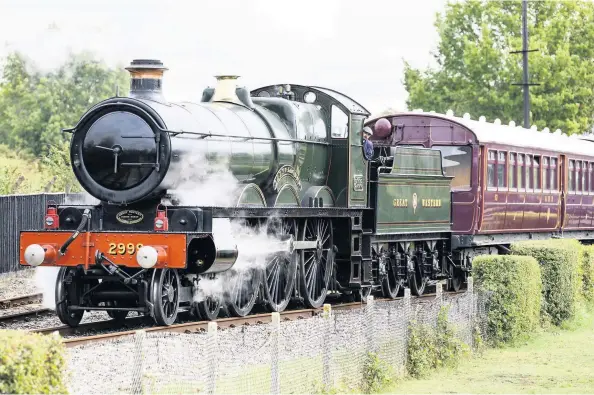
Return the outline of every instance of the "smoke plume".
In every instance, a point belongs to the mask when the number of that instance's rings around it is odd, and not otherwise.
[[[240,218],[213,218],[213,237],[216,246],[237,246],[238,252],[238,258],[233,268],[226,272],[217,274],[214,278],[202,278],[199,282],[199,291],[193,298],[197,302],[203,300],[208,296],[222,300],[230,294],[238,276],[242,276],[244,286],[250,286],[251,276],[262,274],[271,255],[286,252],[286,244],[277,236],[268,231],[268,226],[270,222],[279,218],[267,218],[266,222],[262,221],[257,226],[249,225]],[[203,152],[196,152],[183,158],[182,174],[177,178],[177,188],[169,193],[182,205],[203,206],[236,207],[240,192],[245,184],[240,183],[231,170],[229,164],[230,156],[224,155],[218,156],[217,160],[207,160],[207,155]],[[213,148],[211,143],[208,148]]]
[[[42,292],[42,305],[47,308],[55,310],[55,298],[56,280],[60,267],[45,267],[41,266],[35,268],[34,279],[35,286]]]

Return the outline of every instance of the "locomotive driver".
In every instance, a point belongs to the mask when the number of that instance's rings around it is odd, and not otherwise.
[[[373,158],[374,152],[373,143],[369,139],[373,134],[371,127],[365,126],[362,131],[363,143],[363,149],[364,157],[367,161],[372,162],[379,162],[383,166],[392,166],[393,160],[393,156],[386,157],[380,156],[376,159]]]
[[[364,156],[367,161],[372,161],[374,152],[373,144],[369,139],[370,136],[373,135],[373,131],[370,127],[366,126],[367,127],[364,127],[362,131],[363,139],[363,150]]]

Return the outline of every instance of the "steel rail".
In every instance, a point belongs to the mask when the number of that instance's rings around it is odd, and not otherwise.
[[[119,328],[114,320],[108,320],[83,324],[75,328],[64,326],[31,330],[33,332],[44,334],[50,334],[56,332],[62,336],[75,336],[79,333],[83,333],[88,331]],[[70,348],[92,343],[117,339],[135,334],[138,329],[86,336],[68,338],[62,339],[65,346]],[[141,329],[147,332],[166,332],[190,334],[207,331],[209,321],[193,321],[165,326],[154,326]],[[219,328],[230,328],[248,325],[266,324],[272,322],[272,313],[250,315],[245,317],[235,317],[223,318],[215,320]],[[323,311],[323,307],[314,309],[287,310],[280,313],[282,322],[310,318],[317,315]],[[349,310],[363,308],[367,303],[359,302],[351,302],[332,305],[332,310]],[[146,321],[152,322],[151,317],[142,316],[125,319],[124,326],[141,324]],[[438,294],[432,293],[413,298],[420,300],[435,298]],[[383,298],[375,299],[375,302],[402,300],[403,296],[395,299]],[[457,292],[443,292],[443,295],[450,295],[463,294],[465,290]]]
[[[0,323],[3,323],[7,321],[12,321],[31,316],[36,316],[42,314],[47,314],[51,312],[52,310],[48,308],[41,308],[39,309],[38,309],[26,311],[15,313],[3,315],[0,315]]]
[[[0,309],[8,309],[14,307],[23,305],[28,304],[41,302],[43,295],[40,293],[34,293],[36,294],[31,294],[20,296],[0,300]]]

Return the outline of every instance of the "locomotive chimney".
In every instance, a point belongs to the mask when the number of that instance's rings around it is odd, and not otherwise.
[[[217,84],[214,90],[214,93],[211,100],[209,100],[213,102],[218,101],[230,102],[239,104],[243,104],[237,95],[236,91],[237,89],[237,80],[240,76],[224,75],[214,77],[217,79]]]
[[[134,59],[129,66],[125,69],[129,71],[131,77],[130,90],[130,97],[144,99],[148,99],[158,101],[165,101],[162,90],[162,83],[164,71],[168,70],[160,60],[146,59]]]

